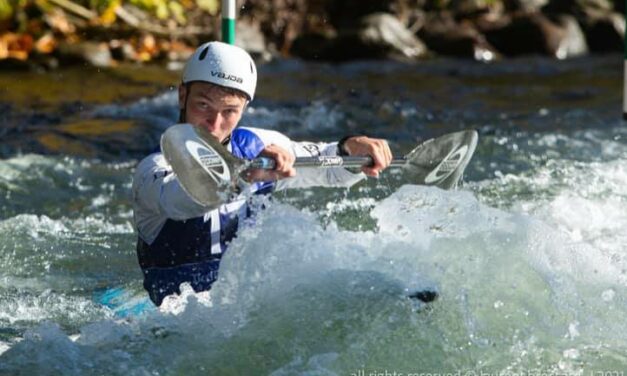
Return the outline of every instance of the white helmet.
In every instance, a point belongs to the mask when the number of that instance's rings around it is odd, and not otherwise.
[[[206,43],[200,46],[189,59],[184,69],[182,81],[184,84],[193,81],[200,81],[209,82],[224,87],[238,90],[246,94],[249,100],[253,99],[256,86],[257,77],[255,64],[250,55],[243,49],[239,47],[220,42],[215,41]]]

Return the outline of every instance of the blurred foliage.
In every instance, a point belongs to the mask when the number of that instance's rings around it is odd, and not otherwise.
[[[210,14],[214,15],[218,13],[220,6],[220,4],[218,0],[196,0],[197,5],[202,9],[206,11]]]
[[[9,0],[0,0],[0,20],[4,20],[9,18],[12,16],[14,8]]]
[[[9,58],[25,61],[35,52],[41,54],[50,54],[64,41],[72,43],[92,38],[97,33],[101,34],[100,41],[107,41],[107,30],[111,30],[111,48],[124,49],[124,58],[136,61],[148,61],[163,53],[178,53],[184,49],[161,43],[155,39],[155,34],[166,36],[184,26],[196,24],[206,16],[215,17],[220,9],[220,0],[0,0],[0,60]],[[135,29],[138,37],[130,37],[123,43],[114,40],[127,37],[129,29]]]
[[[89,22],[109,25],[115,22],[118,17],[116,11],[120,6],[130,5],[160,20],[172,19],[181,25],[187,24],[186,11],[195,8],[200,9],[215,16],[220,8],[220,0],[65,0],[61,1],[49,0],[0,0],[0,31],[6,28],[7,21],[11,21],[15,24],[21,24],[30,20],[29,11],[33,6],[39,8],[40,13],[49,13],[56,7],[61,7],[65,9],[83,9],[93,12],[98,18]]]

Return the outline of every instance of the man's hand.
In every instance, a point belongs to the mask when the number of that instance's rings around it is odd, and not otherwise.
[[[245,171],[243,175],[244,179],[250,182],[261,181],[274,181],[288,177],[292,177],[296,175],[296,171],[294,167],[295,156],[289,151],[277,145],[272,144],[266,147],[260,154],[260,156],[267,157],[276,160],[276,166],[274,170],[254,169]]]
[[[373,165],[362,167],[362,170],[367,176],[378,177],[379,173],[389,166],[393,158],[392,153],[386,140],[371,138],[364,136],[356,136],[347,139],[344,143],[343,146],[345,152],[352,156],[370,156],[373,160]]]

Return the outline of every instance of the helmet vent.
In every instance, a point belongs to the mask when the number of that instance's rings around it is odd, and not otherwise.
[[[251,60],[250,65],[251,73],[254,74],[254,66],[252,61]]]
[[[208,52],[209,48],[210,47],[206,47],[206,48],[202,50],[199,56],[199,60],[202,61],[206,56]]]

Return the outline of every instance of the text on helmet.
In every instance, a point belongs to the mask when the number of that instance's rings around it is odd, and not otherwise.
[[[212,78],[213,77],[218,77],[218,78],[230,80],[239,83],[243,83],[243,79],[234,75],[224,73],[224,72],[215,71],[211,71]]]

